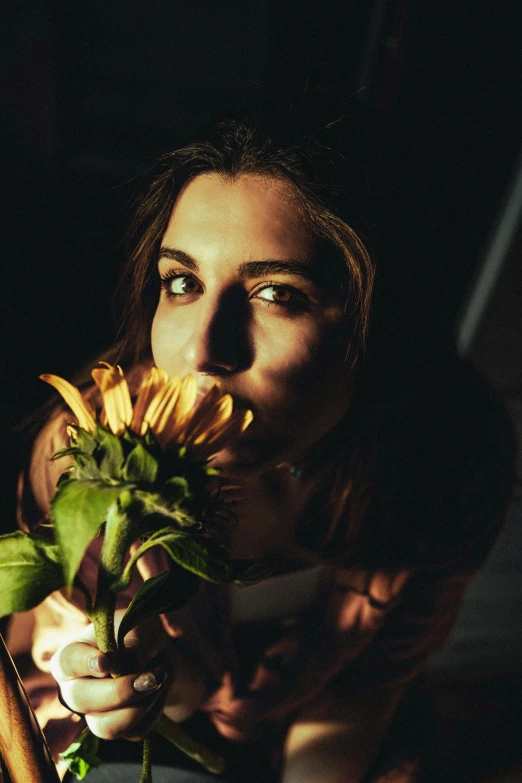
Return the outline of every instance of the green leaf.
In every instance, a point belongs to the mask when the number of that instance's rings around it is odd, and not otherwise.
[[[126,589],[130,583],[132,570],[139,558],[154,546],[162,546],[173,562],[185,569],[206,580],[220,583],[231,581],[233,577],[233,571],[228,558],[225,552],[221,555],[212,554],[206,547],[194,539],[191,534],[170,527],[159,530],[149,537],[132,556],[127,565],[118,585],[114,585],[113,589],[120,591]]]
[[[123,639],[128,632],[138,625],[151,617],[156,616],[162,613],[176,610],[185,604],[197,590],[199,581],[196,576],[175,565],[171,570],[163,572],[145,581],[132,600],[121,622],[118,633],[118,647],[123,650]]]
[[[104,427],[98,426],[95,431],[94,436],[96,443],[96,447],[93,452],[93,455],[99,468],[101,477],[105,479],[118,480],[122,479],[122,471],[124,460],[124,455],[123,446],[120,438]]]
[[[185,497],[185,486],[186,480],[181,477],[176,477],[179,481],[168,483],[172,497],[165,498],[162,494],[138,490],[134,494],[135,500],[140,503],[139,516],[143,518],[143,522],[140,526],[144,532],[148,531],[146,516],[163,518],[161,525],[166,525],[173,522],[179,527],[198,529],[202,528],[202,523],[191,515],[182,505]],[[159,527],[156,520],[153,527]]]
[[[65,580],[56,544],[36,536],[18,531],[0,537],[0,617],[16,612],[25,611],[39,604],[52,592],[64,586]]]
[[[92,434],[81,428],[77,426],[76,431],[76,441],[78,449],[83,453],[92,456],[97,444],[95,438]]]
[[[99,747],[99,739],[87,727],[80,735],[77,741],[73,742],[60,756],[66,763],[69,771],[75,775],[80,780],[84,779],[90,770],[100,766],[103,762],[97,755]]]
[[[273,566],[266,561],[238,560],[232,560],[231,565],[233,570],[234,576],[233,580],[235,584],[241,587],[249,586],[257,583],[270,576],[273,571]]]
[[[154,539],[154,544],[160,544],[173,561],[187,570],[209,581],[220,583],[230,581],[232,577],[232,570],[227,556],[220,557],[209,552],[207,548],[194,539],[190,534],[179,531],[175,531],[160,538]]]
[[[174,476],[166,481],[162,486],[161,495],[172,507],[179,506],[180,503],[191,498],[191,494],[188,482],[186,478],[181,476]]]
[[[71,585],[87,548],[106,519],[109,507],[116,501],[120,493],[125,489],[125,485],[109,485],[100,481],[83,481],[71,480],[59,486],[51,501],[51,513],[57,541],[60,549],[67,585]]]
[[[91,480],[100,481],[102,478],[99,468],[94,457],[83,452],[78,451],[75,455],[75,463],[73,475],[75,479],[84,481]]]
[[[75,461],[74,468],[74,477],[81,480],[98,480],[101,478],[100,471],[96,462],[92,455],[96,446],[96,441],[92,435],[79,427],[76,427],[76,439],[71,439],[71,445],[67,448],[58,450],[52,457],[53,461],[65,455],[72,455]]]
[[[144,482],[152,484],[156,479],[158,471],[158,462],[142,443],[138,443],[131,451],[125,461],[122,473],[124,480],[136,482]]]

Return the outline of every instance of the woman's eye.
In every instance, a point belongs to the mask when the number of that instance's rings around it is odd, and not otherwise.
[[[288,286],[274,285],[270,285],[263,288],[257,292],[254,298],[260,299],[268,303],[298,308],[303,308],[307,302],[307,297],[296,289]]]
[[[190,275],[171,275],[161,278],[161,284],[167,296],[172,297],[179,297],[198,293],[200,289],[200,285],[196,279]]]

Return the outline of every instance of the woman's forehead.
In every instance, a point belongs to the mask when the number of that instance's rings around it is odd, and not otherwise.
[[[202,244],[214,244],[238,248],[251,244],[267,251],[272,250],[280,255],[309,255],[312,244],[312,233],[299,208],[293,186],[283,180],[261,175],[243,174],[232,179],[212,173],[199,175],[185,186],[179,195],[172,212],[162,244],[180,243],[193,245]]]

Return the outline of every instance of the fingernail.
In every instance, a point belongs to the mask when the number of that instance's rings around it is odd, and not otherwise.
[[[133,687],[137,692],[142,693],[150,691],[162,685],[165,681],[166,675],[159,670],[156,672],[157,677],[153,672],[148,672],[141,675],[133,682]]]
[[[98,673],[106,673],[109,668],[109,664],[108,660],[105,655],[92,655],[88,661],[88,666],[91,671]]]

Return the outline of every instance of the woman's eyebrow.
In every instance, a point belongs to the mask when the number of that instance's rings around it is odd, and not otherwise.
[[[247,262],[240,264],[237,270],[240,277],[245,278],[254,278],[261,277],[272,274],[286,274],[303,278],[312,282],[317,282],[317,269],[310,263],[290,259],[288,260],[268,260]]]
[[[271,274],[288,274],[301,277],[312,282],[317,283],[317,270],[312,263],[290,259],[286,260],[272,260],[268,259],[261,261],[253,261],[241,263],[237,268],[238,275],[242,278],[253,278],[262,277]],[[159,259],[165,258],[179,262],[192,271],[199,272],[199,264],[194,258],[185,252],[174,248],[162,247],[159,253]]]
[[[191,256],[183,251],[163,246],[160,249],[158,257],[158,261],[164,258],[182,263],[185,266],[192,271],[199,272],[199,266],[196,260]]]

